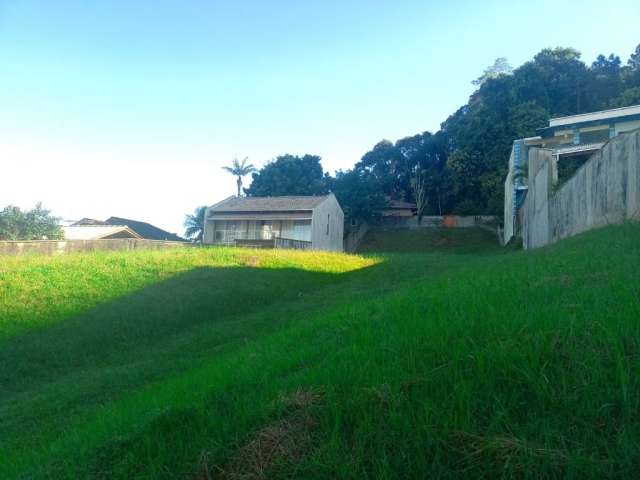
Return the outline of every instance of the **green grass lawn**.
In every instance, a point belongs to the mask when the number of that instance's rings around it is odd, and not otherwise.
[[[0,478],[169,478],[632,478],[640,468],[640,225],[628,224],[590,232],[548,248],[527,252],[504,252],[471,237],[439,251],[367,256],[212,248],[39,257],[0,258]]]

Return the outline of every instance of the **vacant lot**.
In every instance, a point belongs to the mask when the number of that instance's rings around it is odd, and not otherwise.
[[[640,225],[623,225],[589,233],[539,251],[505,253],[491,246],[481,250],[476,242],[431,253],[389,254],[366,257],[305,252],[199,249],[0,259],[0,478],[611,478],[630,478],[640,467],[640,269]]]

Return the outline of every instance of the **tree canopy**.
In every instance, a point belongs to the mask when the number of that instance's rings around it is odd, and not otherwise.
[[[437,132],[423,132],[395,141],[381,140],[357,162],[351,170],[338,172],[332,177],[323,172],[319,157],[314,155],[294,156],[284,154],[253,174],[253,183],[244,191],[249,195],[260,196],[321,194],[331,191],[336,194],[348,219],[372,219],[384,203],[384,197],[416,202],[415,174],[420,171],[420,180],[424,185],[425,214],[501,214],[503,210],[504,184],[512,142],[516,139],[535,135],[536,128],[546,126],[550,117],[577,114],[640,103],[640,44],[625,63],[615,54],[599,55],[591,65],[584,64],[577,49],[560,47],[544,49],[518,68],[512,69],[505,58],[499,58],[473,83],[478,86],[466,103],[444,121]]]
[[[193,214],[187,214],[184,221],[185,233],[185,237],[193,240],[197,242],[201,242],[203,238],[204,230],[205,217],[207,206],[199,206],[194,210]]]
[[[500,58],[474,82],[478,87],[466,103],[441,124],[440,130],[434,134],[426,132],[401,139],[394,143],[388,140],[380,141],[356,163],[354,170],[366,171],[373,176],[384,194],[400,199],[415,201],[415,194],[411,186],[412,172],[418,167],[424,172],[427,198],[427,213],[500,214],[503,208],[504,183],[511,146],[515,139],[535,135],[536,128],[547,125],[549,117],[575,114],[631,105],[640,103],[640,44],[624,66],[617,54],[601,55],[589,66],[582,61],[580,52],[572,48],[544,49],[523,65],[512,71],[506,59]]]
[[[321,160],[319,156],[307,154],[301,157],[288,154],[285,154],[268,163],[258,171],[252,174],[253,180],[249,188],[244,189],[247,196],[272,196],[295,195],[318,195],[328,193],[327,185],[321,164]]]
[[[10,205],[0,211],[0,240],[30,240],[53,239],[59,239],[63,238],[63,233],[58,223],[60,218],[50,216],[50,211],[44,208],[41,203],[37,203],[33,209],[26,211],[22,211],[19,207]]]

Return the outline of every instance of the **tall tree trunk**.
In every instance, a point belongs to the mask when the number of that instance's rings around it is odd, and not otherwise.
[[[237,196],[239,197],[241,196],[241,192],[242,180],[240,176],[238,176],[237,183]]]

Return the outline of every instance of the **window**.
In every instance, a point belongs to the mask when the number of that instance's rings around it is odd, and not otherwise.
[[[330,213],[329,215],[328,213],[327,218],[326,235],[329,235],[329,230],[330,226],[329,228],[330,222]]]
[[[580,144],[598,143],[606,142],[609,138],[610,133],[608,128],[597,130],[586,132],[581,132],[580,137]]]

